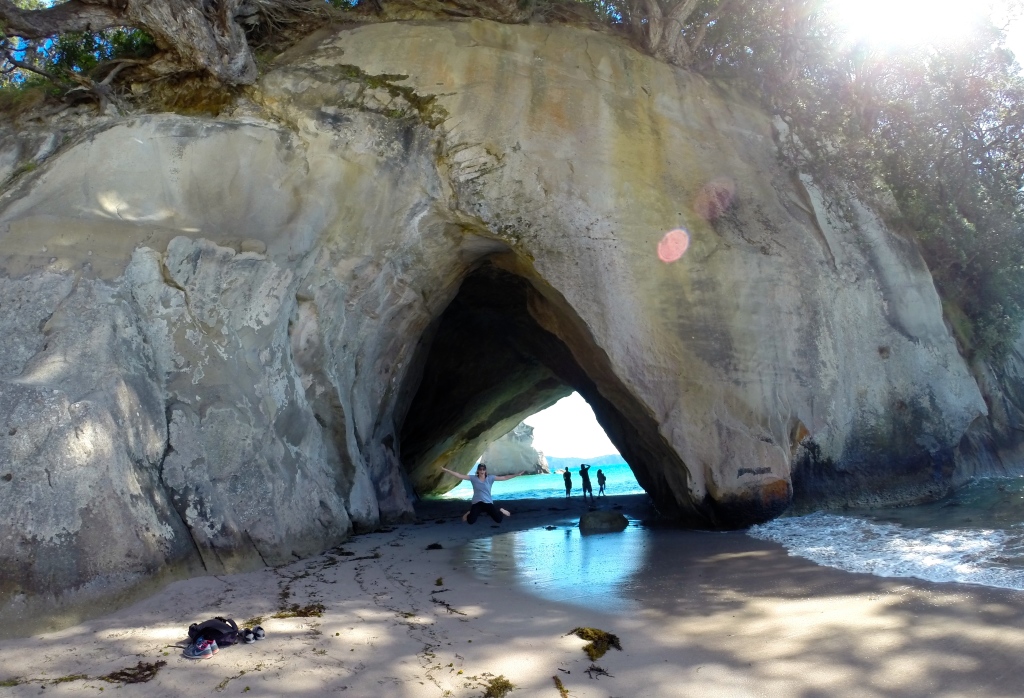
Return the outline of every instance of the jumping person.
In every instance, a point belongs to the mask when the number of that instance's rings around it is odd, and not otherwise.
[[[597,472],[597,480],[599,488],[598,496],[607,496],[605,491],[606,477],[600,468]]]
[[[486,464],[480,463],[477,467],[476,477],[455,472],[442,467],[443,471],[460,479],[470,481],[474,491],[470,509],[462,518],[469,524],[473,524],[482,513],[486,513],[497,523],[501,523],[504,517],[512,516],[510,512],[503,508],[498,508],[493,502],[491,495],[491,489],[494,482],[500,480],[508,480],[523,475],[525,471],[515,474],[499,476],[488,475]]]
[[[572,485],[572,480],[571,473],[568,467],[566,467],[563,473],[563,477],[565,485],[566,494],[566,498],[570,497]]]
[[[584,500],[586,504],[586,499],[588,492],[590,495],[592,505],[594,501],[594,496],[588,470],[592,467],[589,464],[581,463],[579,471],[581,477]]]

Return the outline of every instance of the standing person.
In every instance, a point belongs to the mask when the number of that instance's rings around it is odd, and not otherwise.
[[[565,485],[566,494],[566,498],[569,498],[570,496],[572,485],[572,480],[571,473],[568,467],[566,467],[563,473],[563,477]]]
[[[599,488],[598,496],[607,496],[605,490],[606,477],[603,473],[601,469],[598,469],[597,474],[597,480]]]
[[[589,464],[581,463],[579,471],[581,477],[584,500],[586,504],[586,499],[588,492],[590,495],[592,505],[594,501],[594,497],[588,471],[591,467]]]
[[[500,476],[488,475],[486,464],[480,463],[477,467],[475,476],[466,475],[452,471],[442,467],[443,471],[460,479],[470,481],[474,491],[470,509],[462,518],[469,524],[473,524],[482,513],[486,513],[497,523],[501,523],[503,517],[512,516],[508,510],[496,507],[491,497],[491,489],[494,482],[500,480],[507,480],[523,475],[525,471],[515,474]]]

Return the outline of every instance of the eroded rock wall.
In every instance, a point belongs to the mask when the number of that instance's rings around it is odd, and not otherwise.
[[[970,364],[989,410],[988,416],[975,419],[957,448],[955,484],[963,484],[977,477],[1002,476],[1018,476],[1024,473],[1024,330],[1022,330],[1009,354],[1000,362],[975,361]]]
[[[914,248],[853,200],[840,211],[811,179],[781,166],[774,139],[786,136],[751,101],[638,53],[612,36],[580,29],[468,22],[369,25],[315,37],[280,58],[234,110],[217,119],[154,115],[3,134],[0,215],[0,508],[12,512],[0,532],[0,617],[56,623],[39,609],[68,608],[64,623],[88,603],[119,598],[161,575],[237,570],[291,559],[335,545],[352,531],[411,515],[414,496],[451,486],[438,468],[467,466],[486,443],[572,389],[580,391],[658,506],[702,526],[738,527],[800,505],[883,502],[935,496],[959,477],[955,450],[967,430],[988,414],[981,392],[946,329],[931,278]],[[443,314],[469,278],[491,289],[465,301],[502,360],[492,366],[455,333],[443,334]],[[439,365],[457,381],[460,367],[471,365],[476,399],[444,400]],[[671,229],[686,230],[690,247],[677,262],[659,260],[658,241]]]
[[[203,570],[188,530],[177,514],[159,475],[168,437],[163,392],[136,309],[117,288],[46,271],[20,279],[5,278],[0,284],[4,332],[0,333],[3,378],[0,382],[0,411],[3,415],[0,454],[0,504],[5,514],[0,540],[0,613],[11,632],[31,632],[40,618],[59,624],[74,621],[83,603],[102,609],[120,600],[121,594],[177,575],[198,573]]]
[[[158,572],[185,574],[239,570],[291,560],[335,545],[356,529],[411,514],[410,491],[379,423],[379,405],[401,350],[368,329],[402,316],[426,324],[431,311],[417,312],[386,253],[364,258],[354,255],[332,267],[323,228],[373,238],[379,225],[397,229],[415,214],[392,209],[355,233],[359,221],[337,222],[349,196],[374,206],[344,179],[349,176],[401,207],[382,176],[360,178],[359,165],[338,157],[310,163],[306,144],[272,122],[212,122],[170,115],[118,123],[82,139],[5,200],[3,219],[4,324],[7,329],[2,406],[11,454],[4,462],[11,474],[0,496],[18,514],[5,536],[3,613],[27,622],[40,617],[23,599],[51,591],[76,609],[129,591]],[[48,566],[39,550],[59,538],[61,566]],[[76,437],[106,450],[67,450]],[[139,531],[143,543],[114,534],[120,530]],[[413,158],[403,158],[395,176],[408,172]],[[438,271],[422,264],[424,276]]]

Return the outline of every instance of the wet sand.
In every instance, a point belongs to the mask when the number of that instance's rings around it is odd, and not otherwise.
[[[0,696],[91,694],[116,689],[119,696],[252,695],[412,697],[481,696],[487,681],[501,674],[518,687],[510,696],[558,696],[554,675],[575,698],[699,696],[1019,696],[1024,685],[1024,593],[849,574],[790,557],[779,546],[735,533],[686,532],[658,523],[642,497],[611,498],[601,506],[618,506],[636,522],[623,534],[581,537],[574,526],[583,507],[579,501],[541,500],[508,502],[515,515],[495,529],[487,518],[470,527],[459,520],[464,502],[428,502],[419,509],[421,522],[353,538],[340,549],[278,569],[177,582],[138,604],[59,632],[0,642]],[[260,615],[268,637],[259,643],[223,648],[213,659],[196,661],[181,657],[188,624],[219,614],[243,621]],[[619,635],[622,647],[593,662],[581,651],[585,642],[567,633],[577,626],[592,626]],[[140,663],[167,662],[149,683],[122,686],[97,678]],[[323,604],[320,617],[273,617],[293,605]],[[612,676],[585,673],[594,663]]]

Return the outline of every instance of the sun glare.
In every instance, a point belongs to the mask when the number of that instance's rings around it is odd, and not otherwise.
[[[938,44],[954,41],[970,32],[985,10],[984,3],[973,3],[962,0],[830,0],[837,23],[846,28],[850,40],[854,42],[862,41],[879,46],[905,46],[925,44]]]
[[[591,408],[578,393],[574,393],[550,407],[527,418],[523,421],[534,428],[534,437],[533,446],[547,456],[562,457],[589,458],[617,453],[617,450],[598,423]]]

